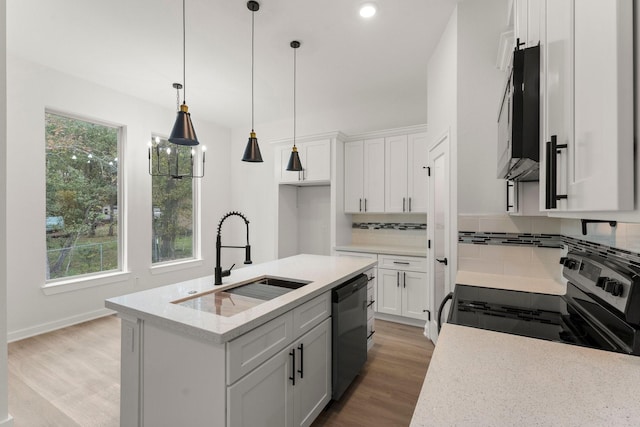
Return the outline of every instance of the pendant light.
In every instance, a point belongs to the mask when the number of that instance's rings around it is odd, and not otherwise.
[[[303,170],[297,148],[295,144],[296,126],[296,51],[301,45],[299,41],[293,41],[289,44],[293,49],[294,54],[293,81],[293,125],[293,145],[292,150],[288,164],[286,170],[289,171],[301,171]]]
[[[255,12],[259,10],[259,3],[253,0],[247,1],[247,8],[252,12],[251,49],[251,114],[252,118],[251,125],[251,132],[243,156],[242,161],[249,162],[263,162],[256,135],[254,131],[254,18]]]
[[[186,35],[185,12],[185,0],[183,0],[183,63],[183,102],[178,111],[176,121],[169,137],[169,141],[177,145],[194,146],[199,144],[186,103]]]

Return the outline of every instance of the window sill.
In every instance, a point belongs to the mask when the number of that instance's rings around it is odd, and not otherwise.
[[[125,282],[130,280],[131,273],[119,271],[101,275],[93,275],[80,278],[65,279],[58,281],[54,281],[44,284],[41,288],[45,295],[52,295],[80,290],[93,287]]]
[[[150,267],[149,270],[152,275],[161,274],[176,271],[183,270],[192,268],[202,266],[204,262],[202,259],[196,259],[192,258],[192,259],[176,261],[171,261],[164,263],[159,263]],[[213,275],[213,268],[212,273]]]

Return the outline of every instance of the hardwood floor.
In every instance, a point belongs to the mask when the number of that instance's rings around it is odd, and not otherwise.
[[[375,327],[376,331],[374,347],[368,352],[368,359],[363,370],[338,402],[331,402],[314,423],[313,427],[327,426],[331,427],[384,426],[408,426],[435,346],[423,336],[423,329],[395,323],[376,320]]]
[[[97,427],[114,427],[119,425],[119,387],[120,321],[114,315],[9,344],[9,411],[14,418],[14,427],[84,426]],[[339,401],[330,403],[312,426],[408,426],[433,350],[433,344],[422,335],[422,329],[383,321],[376,321],[376,341],[362,372]]]

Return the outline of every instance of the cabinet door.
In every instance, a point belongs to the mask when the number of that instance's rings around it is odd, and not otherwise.
[[[302,177],[303,181],[329,181],[331,171],[330,140],[319,140],[321,141],[306,142],[303,144],[303,153],[301,160],[304,169],[302,172]]]
[[[344,178],[345,182],[344,193],[345,196],[344,205],[346,213],[358,213],[362,211],[362,204],[364,184],[364,141],[349,142],[344,144]]]
[[[384,138],[378,138],[364,141],[364,202],[363,211],[370,213],[381,213],[385,211],[385,143]]]
[[[291,183],[298,182],[301,177],[300,172],[290,171],[286,170],[292,150],[292,146],[286,146],[280,148],[280,183]],[[304,165],[302,149],[298,147],[299,156],[303,165]]]
[[[397,270],[378,269],[378,280],[377,285],[378,287],[377,298],[378,296],[377,307],[378,312],[397,315],[402,315],[401,304],[401,280],[400,275],[403,273]]]
[[[407,212],[407,158],[408,154],[407,145],[407,135],[385,138],[385,212]]]
[[[567,205],[569,210],[633,210],[634,195],[633,190],[633,92],[633,2],[626,0],[575,0],[574,5],[574,85],[575,109],[574,113],[575,127],[574,144],[569,150]]]
[[[296,358],[296,383],[294,387],[294,421],[296,426],[309,426],[329,401],[331,397],[332,378],[331,339],[331,318],[328,318],[305,335],[295,344]]]
[[[429,301],[427,289],[427,277],[425,273],[411,272],[402,272],[402,314],[404,316],[417,319],[428,320],[428,313],[429,305]]]
[[[547,0],[546,5],[546,28],[542,46],[543,92],[543,129],[544,139],[541,143],[540,188],[544,190],[546,186],[547,154],[547,146],[546,142],[551,140],[552,135],[556,136],[557,143],[569,146],[573,146],[573,0]],[[558,194],[567,194],[566,175],[558,175],[558,182],[555,187]],[[557,159],[562,170],[566,171],[567,162],[567,150],[562,150]],[[545,191],[541,191],[540,209],[545,209]],[[559,209],[566,209],[565,204],[561,200],[558,204]]]
[[[235,384],[227,388],[227,426],[231,427],[238,426],[253,426],[276,427],[293,426],[293,394],[291,382],[289,378],[292,374],[292,359],[287,348],[274,356]]]
[[[408,135],[408,195],[407,212],[426,213],[427,211],[427,155],[428,150],[427,143],[427,133],[414,134]]]

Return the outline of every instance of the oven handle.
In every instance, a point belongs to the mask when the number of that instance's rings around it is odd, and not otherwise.
[[[442,326],[442,313],[445,305],[447,301],[453,298],[453,292],[450,292],[442,301],[439,307],[438,312],[438,319],[437,317],[438,323],[438,332],[439,334]]]

